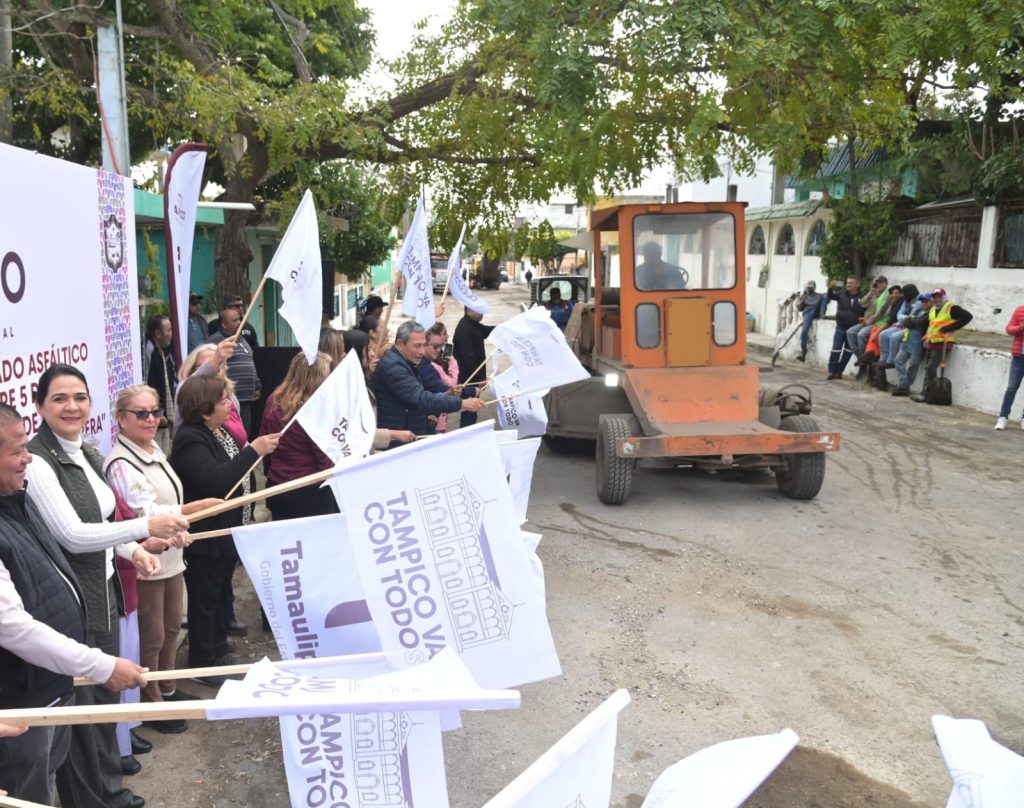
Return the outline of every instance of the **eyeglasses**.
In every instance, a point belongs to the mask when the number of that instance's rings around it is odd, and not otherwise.
[[[152,410],[121,410],[122,413],[129,413],[135,416],[138,421],[142,422],[151,417],[158,420],[163,416],[163,410],[159,408]]]

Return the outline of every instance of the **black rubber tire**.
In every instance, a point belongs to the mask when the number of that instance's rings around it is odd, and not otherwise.
[[[596,484],[598,497],[602,503],[609,505],[620,505],[628,498],[636,465],[635,461],[617,457],[615,453],[615,446],[617,441],[631,436],[630,422],[626,416],[611,416],[601,419],[595,454]]]
[[[820,491],[824,481],[826,458],[824,452],[786,454],[786,467],[775,470],[777,485],[781,493],[792,499],[806,500],[813,499]],[[815,419],[808,415],[795,415],[783,418],[779,428],[784,431],[807,433],[820,431]]]

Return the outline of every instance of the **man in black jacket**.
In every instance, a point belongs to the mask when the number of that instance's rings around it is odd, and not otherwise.
[[[377,428],[412,431],[416,435],[433,434],[426,416],[460,411],[477,413],[484,404],[479,398],[462,398],[427,391],[418,376],[418,367],[423,357],[426,341],[424,328],[412,320],[403,323],[397,330],[395,345],[383,354],[372,377],[372,383],[377,401]]]
[[[846,288],[842,290],[829,288],[828,299],[837,301],[836,324],[832,348],[828,364],[828,380],[840,379],[853,354],[847,344],[847,330],[858,324],[863,311],[859,303],[860,299],[859,281],[854,275],[846,279]]]
[[[29,708],[74,703],[72,676],[85,676],[115,691],[145,685],[144,669],[134,663],[85,646],[86,625],[82,591],[71,568],[53,536],[47,531],[33,503],[25,497],[25,470],[31,460],[21,416],[7,404],[0,404],[0,708]],[[13,737],[0,737],[0,784],[16,798],[49,805],[52,799],[51,786],[56,771],[67,755],[71,727],[35,727]]]
[[[482,366],[486,359],[485,340],[496,327],[482,324],[482,314],[468,307],[464,307],[464,315],[456,326],[453,337],[453,354],[459,366],[459,384],[464,385],[470,382],[480,385],[486,377],[486,372]],[[461,417],[460,426],[468,426],[476,423],[476,412],[469,412]]]

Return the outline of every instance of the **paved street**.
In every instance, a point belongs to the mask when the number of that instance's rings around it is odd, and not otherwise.
[[[765,379],[766,384],[807,383],[821,428],[842,432],[842,450],[829,458],[825,487],[814,502],[783,499],[768,472],[710,475],[682,469],[642,470],[625,506],[607,507],[596,500],[592,456],[539,453],[527,528],[544,534],[539,552],[546,569],[549,615],[564,669],[563,677],[522,688],[523,707],[515,712],[465,715],[465,728],[446,736],[450,800],[460,808],[480,806],[614,689],[628,688],[634,701],[621,716],[613,804],[619,808],[637,808],[656,775],[673,762],[715,741],[793,728],[802,744],[748,806],[934,806],[944,804],[951,784],[928,721],[936,713],[984,719],[997,741],[1024,751],[1022,662],[1024,658],[1024,554],[1017,538],[1024,431],[993,432],[991,417],[956,408],[929,408],[805,370],[780,367]],[[275,806],[287,803],[275,726],[269,720],[205,725],[197,721],[183,737],[154,736],[159,748],[142,760],[146,769],[131,784],[154,805]],[[525,295],[523,287],[507,286],[490,297],[502,304],[487,321],[503,319]],[[251,659],[271,649],[256,629],[237,651]],[[239,594],[244,618],[254,627],[260,623],[249,588]],[[182,798],[181,781],[195,784]]]

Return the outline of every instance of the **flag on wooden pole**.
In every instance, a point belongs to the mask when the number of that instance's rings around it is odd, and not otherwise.
[[[564,335],[542,307],[535,307],[495,327],[488,338],[512,363],[517,373],[521,394],[534,393],[590,377],[589,373],[571,351]]]
[[[376,418],[366,385],[360,358],[357,351],[350,351],[344,359],[296,413],[295,418],[313,441],[336,465],[350,459],[360,459],[371,452],[376,426]]]
[[[404,664],[413,665],[430,658],[445,647],[455,648],[480,683],[487,687],[510,687],[559,675],[561,670],[547,618],[543,579],[523,539],[492,425],[488,422],[374,455],[353,467],[340,469],[331,482],[347,524],[347,531],[366,602],[385,652],[401,652]]]
[[[314,364],[318,348],[323,306],[322,295],[322,265],[316,212],[311,192],[307,188],[266,273],[266,277],[277,281],[282,285],[280,314],[287,320],[309,364]]]
[[[511,367],[493,377],[491,387],[493,393],[497,399],[496,411],[502,430],[515,429],[520,437],[540,436],[546,434],[548,419],[543,397],[547,390],[527,394],[523,394],[516,369]]]
[[[448,286],[453,298],[464,306],[484,315],[490,311],[490,305],[486,302],[470,288],[461,270],[461,249],[465,230],[464,226],[455,249],[449,258],[448,269]]]
[[[398,256],[398,268],[405,279],[405,289],[402,305],[402,312],[417,321],[425,330],[435,323],[435,315],[425,202],[422,196],[418,201],[412,225],[406,237]]]

